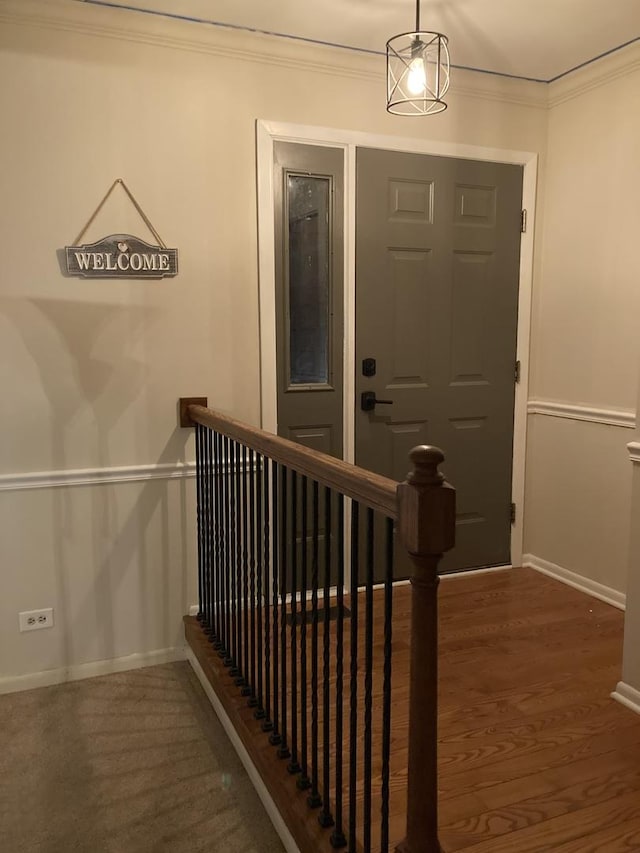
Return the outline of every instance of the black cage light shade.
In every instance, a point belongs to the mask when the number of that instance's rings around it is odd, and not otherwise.
[[[398,34],[387,41],[387,110],[393,114],[404,115],[429,115],[439,113],[446,109],[447,105],[443,99],[449,87],[450,77],[450,62],[447,37],[440,33],[420,30],[420,0],[416,0],[416,31]]]

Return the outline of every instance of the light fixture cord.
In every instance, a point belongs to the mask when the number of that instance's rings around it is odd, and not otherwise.
[[[416,0],[416,33],[420,32],[420,0]]]

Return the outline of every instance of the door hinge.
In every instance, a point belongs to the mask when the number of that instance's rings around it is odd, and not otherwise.
[[[514,377],[515,383],[519,383],[521,379],[521,364],[520,360],[516,360],[515,365],[514,373]]]
[[[516,523],[516,506],[515,502],[511,502],[510,507],[510,521],[512,525]]]
[[[526,233],[527,229],[527,212],[526,208],[521,210],[520,231],[522,233]]]

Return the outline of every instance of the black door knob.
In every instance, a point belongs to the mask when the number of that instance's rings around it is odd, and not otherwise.
[[[376,405],[380,404],[389,405],[393,404],[393,400],[385,400],[377,399],[376,396],[375,391],[366,391],[361,393],[361,409],[366,412],[374,411]]]

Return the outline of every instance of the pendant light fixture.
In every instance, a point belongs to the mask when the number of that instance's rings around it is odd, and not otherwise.
[[[404,115],[431,115],[445,110],[447,106],[443,99],[449,87],[450,77],[450,63],[447,37],[439,33],[420,30],[420,0],[416,0],[416,22],[415,31],[397,35],[387,40],[387,110],[393,114]]]

